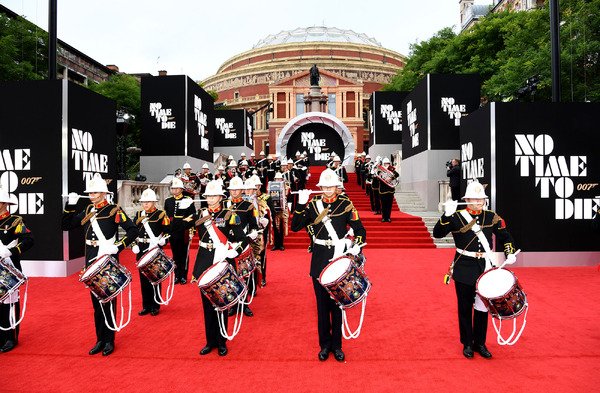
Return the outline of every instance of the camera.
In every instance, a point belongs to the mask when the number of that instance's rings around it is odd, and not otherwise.
[[[450,168],[452,167],[452,159],[450,160],[448,160],[445,165]]]

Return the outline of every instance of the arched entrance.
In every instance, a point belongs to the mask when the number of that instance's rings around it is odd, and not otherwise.
[[[309,112],[296,117],[286,124],[279,135],[276,147],[276,152],[282,156],[294,159],[296,150],[302,152],[306,151],[310,159],[311,165],[324,165],[326,162],[325,153],[329,154],[332,151],[338,154],[342,160],[342,165],[348,165],[353,164],[355,149],[354,140],[348,128],[337,118],[324,112]]]

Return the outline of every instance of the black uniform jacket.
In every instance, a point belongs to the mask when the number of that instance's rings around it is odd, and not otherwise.
[[[245,200],[240,197],[237,200],[232,198],[226,201],[225,200],[225,205],[234,213],[238,216],[240,220],[240,224],[245,233],[249,233],[253,230],[258,230],[258,226],[256,218],[258,215],[258,213],[251,202]]]
[[[17,215],[12,215],[8,212],[6,212],[0,216],[0,240],[4,246],[8,246],[15,240],[18,242],[7,249],[12,253],[11,259],[16,268],[22,270],[20,262],[20,254],[29,249],[34,245],[34,237],[30,230],[27,227],[23,218]]]
[[[106,200],[98,204],[89,204],[84,211],[77,214],[75,210],[76,206],[67,204],[63,213],[61,226],[63,230],[70,230],[83,225],[85,241],[95,241],[99,240],[91,225],[91,218],[95,215],[99,227],[105,239],[110,239],[114,236],[116,237],[119,226],[125,230],[125,235],[122,239],[115,243],[119,248],[119,252],[131,244],[139,236],[139,231],[134,223],[123,211],[119,205],[108,203]],[[98,247],[94,246],[86,246],[85,251],[86,255],[86,269],[91,264],[89,261],[97,256]],[[91,211],[95,206],[96,212]]]
[[[171,196],[165,200],[164,209],[170,221],[170,228],[169,232],[173,240],[178,240],[185,239],[185,231],[193,226],[195,218],[195,209],[193,201],[186,208],[182,208],[181,205],[190,202],[181,202],[186,199],[191,200],[188,196],[177,196],[179,197]]]
[[[149,249],[149,241],[151,238],[147,232],[146,227],[143,223],[145,218],[147,218],[147,223],[154,237],[158,238],[169,233],[170,229],[170,220],[165,211],[156,208],[153,212],[147,214],[145,210],[141,210],[136,213],[135,222],[139,231],[139,235],[137,241],[140,251],[137,255],[138,259]]]
[[[434,237],[441,238],[452,232],[455,244],[458,249],[479,253],[484,253],[485,249],[481,244],[476,234],[471,228],[476,223],[481,227],[491,249],[493,249],[492,234],[496,235],[497,243],[502,244],[506,255],[514,253],[513,238],[507,230],[504,220],[494,212],[489,210],[484,210],[476,212],[468,208],[467,209],[473,220],[469,223],[462,214],[460,209],[449,217],[443,215],[437,222],[433,230]],[[475,285],[478,278],[485,270],[485,258],[475,258],[462,255],[457,251],[455,258],[456,262],[454,266],[453,275],[453,280],[469,285]]]
[[[244,233],[239,218],[232,211],[221,204],[219,209],[215,211],[205,208],[198,210],[197,219],[195,223],[200,242],[205,243],[214,243],[205,225],[210,217],[219,231],[231,242],[239,242],[235,249],[240,254],[248,244],[248,239]],[[193,277],[197,279],[213,264],[214,248],[211,249],[199,246],[195,264],[193,271]],[[204,211],[208,211],[209,215],[204,218]],[[229,261],[233,266],[233,261]]]
[[[316,202],[322,199],[324,208],[323,215],[328,215],[331,219],[332,225],[339,239],[344,238],[347,234],[349,225],[354,230],[354,244],[359,245],[363,244],[366,240],[366,231],[351,201],[345,196],[336,196],[329,200],[320,195],[312,198],[306,205],[298,204],[293,215],[291,226],[292,231],[297,232],[312,224],[312,226],[316,239],[329,240],[329,233],[321,219]],[[313,247],[310,272],[310,276],[318,278],[322,271],[329,263],[334,253],[334,248],[315,243]]]

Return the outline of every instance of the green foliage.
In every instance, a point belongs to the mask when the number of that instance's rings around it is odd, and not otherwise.
[[[535,101],[551,101],[551,71],[550,20],[548,7],[526,12],[505,12],[490,14],[469,30],[457,35],[449,28],[442,29],[427,41],[413,44],[405,67],[381,90],[396,91],[411,91],[427,73],[477,73],[481,75],[482,85],[482,96],[489,100],[510,99],[520,88],[524,87],[528,78],[540,74],[540,80],[535,97]],[[561,5],[561,66],[562,100],[578,102],[589,101],[600,102],[600,0],[562,0]],[[521,100],[531,100],[530,96]]]
[[[48,62],[47,64],[48,40],[47,33],[24,19],[20,17],[15,20],[0,13],[0,82],[9,81],[19,81],[43,79],[47,78]]]

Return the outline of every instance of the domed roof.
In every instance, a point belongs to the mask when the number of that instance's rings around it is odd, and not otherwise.
[[[253,46],[254,49],[275,45],[288,43],[309,42],[334,42],[353,43],[373,46],[382,47],[381,43],[374,39],[364,34],[359,34],[351,30],[344,30],[332,27],[318,26],[304,28],[298,28],[294,30],[286,31],[282,31],[274,35],[270,35],[263,39]]]

